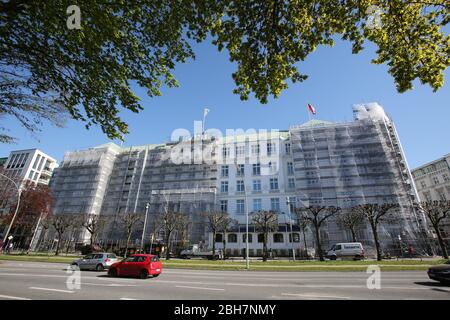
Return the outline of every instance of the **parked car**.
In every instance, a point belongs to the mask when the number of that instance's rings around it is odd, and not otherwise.
[[[207,250],[200,249],[198,245],[195,244],[190,246],[186,249],[181,251],[179,256],[183,259],[198,258],[205,258],[211,260],[214,258],[212,250],[206,249]],[[216,260],[220,257],[219,250],[216,250],[215,255]]]
[[[80,259],[73,261],[71,265],[78,266],[80,270],[93,270],[102,271],[109,268],[112,264],[118,261],[117,256],[113,253],[92,253],[94,254],[89,254]]]
[[[156,277],[160,275],[162,271],[162,265],[158,256],[157,255],[143,254],[135,254],[126,258],[119,262],[114,263],[109,269],[108,275],[112,277],[124,276],[135,277],[139,277],[142,279],[146,279],[150,275]]]
[[[327,252],[326,257],[330,259],[331,260],[335,260],[339,258],[351,258],[361,260],[359,259],[364,259],[365,255],[364,249],[361,243],[357,242],[354,242],[350,243],[338,243],[332,246],[330,250]]]
[[[430,279],[438,281],[442,283],[450,284],[450,260],[449,260],[444,264],[431,267],[428,270],[428,275]]]

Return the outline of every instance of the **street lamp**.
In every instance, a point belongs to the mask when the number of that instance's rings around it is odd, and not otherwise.
[[[247,194],[246,187],[244,184],[244,192],[246,208],[246,270],[249,270],[250,268],[249,253],[249,214],[248,199]]]
[[[148,203],[146,203],[146,207],[144,223],[142,234],[140,247],[140,251],[142,254],[144,238],[145,234],[147,221],[148,211],[150,204]]]
[[[6,232],[4,236],[3,243],[5,243],[7,239],[13,225],[15,219],[18,212],[20,201],[21,191],[21,187],[13,180],[7,176],[1,173],[0,174],[1,176],[12,182],[17,189],[18,191],[18,198],[16,208],[14,214]]]
[[[290,226],[290,230],[291,244],[293,260],[295,261],[296,259],[295,254],[294,243],[294,239],[292,227],[292,223],[291,208],[291,201],[290,197],[286,197],[287,201],[288,210],[289,214]]]

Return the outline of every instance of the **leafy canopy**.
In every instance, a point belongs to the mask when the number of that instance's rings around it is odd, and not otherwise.
[[[372,62],[378,64],[387,64],[400,93],[413,88],[413,81],[417,79],[437,90],[444,85],[444,71],[450,64],[450,38],[441,30],[449,21],[450,4],[445,0],[423,1],[393,0],[193,0],[113,0],[109,1],[69,0],[26,1],[6,0],[0,2],[0,102],[0,116],[13,115],[25,125],[43,117],[56,123],[55,114],[66,109],[72,118],[85,121],[87,127],[97,123],[109,138],[122,138],[128,131],[128,125],[121,120],[119,113],[123,108],[137,113],[143,108],[138,97],[131,88],[133,82],[145,88],[150,97],[161,95],[161,86],[174,87],[178,84],[172,73],[176,65],[195,57],[190,43],[204,41],[209,34],[219,50],[227,50],[231,61],[235,62],[237,69],[232,75],[236,85],[234,92],[246,101],[251,93],[263,103],[267,103],[269,96],[278,97],[290,82],[302,82],[308,77],[299,71],[299,62],[303,61],[320,45],[332,45],[337,36],[353,43],[353,53],[361,52],[365,41],[369,40],[378,46],[377,56]],[[66,8],[74,3],[81,8],[81,30],[68,30]],[[19,98],[29,95],[28,108],[23,108]],[[12,137],[1,135],[2,141],[9,142]],[[36,126],[27,126],[31,131]]]

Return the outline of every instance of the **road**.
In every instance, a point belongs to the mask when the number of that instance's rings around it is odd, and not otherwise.
[[[363,272],[260,272],[165,269],[160,277],[143,280],[126,278],[108,278],[105,272],[81,271],[80,289],[67,287],[66,282],[69,276],[66,264],[2,261],[0,265],[0,299],[11,299],[15,300],[28,299],[74,299],[169,300],[199,299],[203,300],[268,299],[272,300],[283,299],[302,299],[306,300],[325,299],[347,300],[352,299],[441,299],[450,300],[450,287],[429,280],[425,272],[419,271],[385,272],[381,273],[381,289],[367,289],[366,280],[370,275]]]

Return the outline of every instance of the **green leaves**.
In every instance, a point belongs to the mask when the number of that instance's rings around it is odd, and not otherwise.
[[[412,89],[414,80],[430,85],[435,91],[443,86],[445,69],[450,65],[450,38],[440,29],[449,22],[449,1],[360,0],[196,0],[76,1],[81,10],[81,30],[69,30],[66,26],[66,8],[74,3],[68,0],[53,0],[22,3],[11,1],[0,1],[0,116],[7,114],[15,116],[32,132],[38,128],[27,124],[46,116],[46,103],[38,102],[37,97],[62,106],[59,110],[69,113],[72,118],[86,122],[86,127],[97,124],[110,139],[123,139],[129,128],[120,118],[121,108],[137,113],[143,108],[138,97],[131,88],[131,82],[146,88],[150,97],[161,95],[161,86],[176,87],[178,83],[172,73],[176,65],[195,58],[190,41],[202,42],[211,34],[213,44],[221,51],[227,49],[230,60],[238,66],[232,77],[236,84],[235,92],[244,101],[252,94],[263,103],[267,103],[270,96],[277,97],[292,83],[305,81],[308,77],[298,69],[307,56],[321,45],[332,46],[337,35],[352,43],[353,53],[361,52],[365,41],[371,41],[378,46],[377,56],[372,62],[376,64],[387,64],[400,93]],[[27,96],[27,108],[21,108],[23,99],[15,98],[18,91]],[[11,71],[16,85],[13,92],[8,86],[11,79]],[[0,141],[9,141],[8,136],[2,135]],[[55,117],[46,117],[55,123]]]

